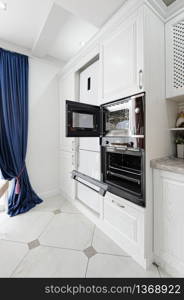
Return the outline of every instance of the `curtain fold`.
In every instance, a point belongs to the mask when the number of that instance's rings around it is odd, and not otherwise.
[[[29,69],[29,62],[27,56],[11,52],[0,48],[0,168],[4,179],[9,180],[13,180],[13,186],[8,201],[8,214],[11,216],[26,212],[42,201],[36,194],[32,188],[29,179],[25,163],[27,147],[28,127],[28,91]]]

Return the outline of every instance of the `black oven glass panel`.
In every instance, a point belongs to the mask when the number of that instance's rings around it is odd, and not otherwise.
[[[122,188],[127,191],[140,195],[142,194],[142,161],[141,156],[135,156],[127,154],[107,152],[107,161],[106,178],[107,182],[108,182],[115,185],[120,188]]]
[[[88,137],[88,136],[92,137],[96,137],[100,136],[100,129],[101,125],[100,118],[100,107],[72,101],[66,101],[66,136],[69,137]]]

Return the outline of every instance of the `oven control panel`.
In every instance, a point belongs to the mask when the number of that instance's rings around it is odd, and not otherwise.
[[[103,137],[101,140],[101,146],[109,148],[108,149],[108,151],[128,151],[126,150],[137,152],[144,149],[144,139],[128,137],[114,138],[116,137]]]

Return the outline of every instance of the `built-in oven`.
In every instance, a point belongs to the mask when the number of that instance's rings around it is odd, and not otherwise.
[[[80,173],[75,169],[72,174],[74,179],[104,196],[107,191],[108,191],[144,207],[145,203],[144,192],[144,182],[145,172],[144,163],[145,151],[144,147],[145,115],[145,94],[141,93],[133,96],[104,104],[100,106],[97,106],[66,100],[66,137],[100,137],[101,147],[101,181],[96,180]]]
[[[106,137],[102,139],[101,158],[102,177],[102,181],[108,185],[108,191],[135,203],[141,206],[145,206],[145,162],[144,139],[142,138],[127,138],[125,141],[125,138],[118,139],[114,138],[114,137],[110,139]]]
[[[144,136],[144,100],[145,96],[143,93],[137,95],[104,104],[100,106],[96,106],[73,101],[66,101],[66,137],[85,137],[108,136]]]

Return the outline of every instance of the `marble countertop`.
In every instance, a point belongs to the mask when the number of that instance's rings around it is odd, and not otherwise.
[[[180,159],[173,157],[163,157],[165,158],[156,159],[152,160],[151,163],[151,168],[158,169],[166,171],[175,172],[173,173],[183,174],[184,176],[184,159]]]

